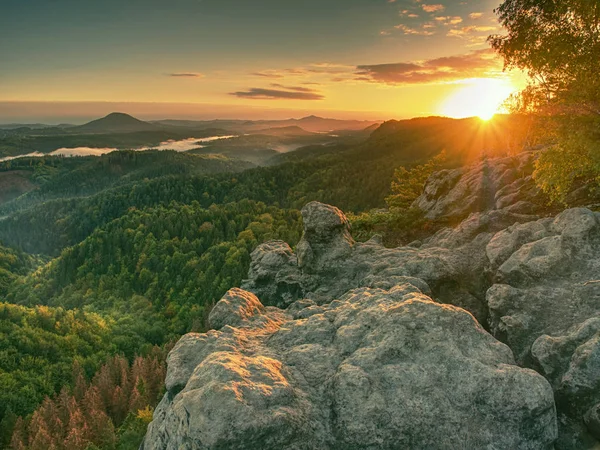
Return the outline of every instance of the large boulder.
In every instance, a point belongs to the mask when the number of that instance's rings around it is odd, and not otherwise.
[[[485,304],[485,292],[489,284],[482,275],[486,262],[485,247],[493,235],[485,225],[489,220],[473,218],[472,225],[467,221],[463,231],[449,233],[418,248],[407,247],[394,249],[388,249],[376,238],[364,243],[356,243],[351,238],[347,219],[339,209],[314,201],[303,209],[304,234],[297,248],[297,258],[287,244],[275,241],[261,245],[253,252],[250,273],[242,287],[256,294],[268,305],[286,307],[296,300],[307,298],[319,304],[326,303],[352,289],[362,287],[378,287],[388,289],[398,283],[412,282],[441,302],[466,308],[484,324],[487,317],[487,308]]]
[[[330,267],[351,254],[354,242],[349,230],[350,224],[343,212],[336,207],[316,202],[311,202],[304,207],[301,212],[303,217],[304,233],[297,247],[298,264],[301,269],[308,273],[317,273],[327,271]]]
[[[550,381],[554,389],[557,401],[561,430],[557,448],[563,450],[597,448],[600,431],[598,417],[600,396],[600,214],[581,208],[565,210],[555,218],[515,225],[496,234],[489,243],[486,250],[495,283],[487,292],[490,330],[494,336],[511,346],[519,365],[536,369]]]
[[[510,349],[490,336],[467,311],[435,303],[411,284],[402,284],[388,290],[364,288],[351,291],[329,304],[318,305],[310,301],[298,301],[286,310],[261,306],[252,294],[239,290],[231,290],[214,310],[220,330],[184,336],[171,352],[168,359],[167,392],[156,410],[141,448],[145,450],[214,449],[394,449],[438,449],[475,448],[551,450],[557,434],[554,400],[549,383],[534,371],[516,366]]]

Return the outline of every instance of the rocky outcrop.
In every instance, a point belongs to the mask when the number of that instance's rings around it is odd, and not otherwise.
[[[424,211],[426,218],[433,220],[443,219],[456,223],[472,213],[503,209],[506,213],[528,216],[544,210],[547,201],[532,179],[534,153],[523,153],[512,157],[485,159],[478,164],[462,168],[437,172],[427,181],[423,194],[416,200],[414,206]]]
[[[538,197],[525,170],[531,156],[522,156],[512,160],[496,160],[483,178],[474,174],[483,167],[465,169],[458,175],[445,171],[430,180],[430,203],[423,204],[426,212],[448,219],[468,215],[457,227],[444,229],[422,242],[395,249],[384,248],[377,236],[365,243],[353,242],[347,219],[339,209],[313,201],[302,210],[305,232],[295,252],[281,240],[262,244],[253,253],[249,276],[240,289],[231,290],[215,307],[209,319],[214,331],[184,336],[168,357],[167,393],[155,413],[143,449],[282,448],[298,449],[377,448],[438,449],[468,448],[577,450],[598,448],[600,437],[600,214],[584,208],[569,209],[553,217],[542,217],[534,201]]]
[[[511,347],[519,364],[536,369],[550,381],[555,391],[562,431],[557,447],[563,449],[575,449],[592,448],[597,445],[598,431],[597,411],[600,404],[600,275],[600,214],[586,209],[569,209],[556,217],[513,226],[495,235],[487,247],[487,254],[495,273],[496,282],[487,292],[491,333]]]
[[[409,283],[387,290],[363,288],[351,291],[329,304],[320,306],[308,301],[296,303],[284,311],[271,307],[260,307],[258,299],[246,291],[232,289],[216,307],[208,320],[221,328],[204,334],[189,334],[183,337],[169,355],[166,396],[156,410],[142,446],[144,450],[199,449],[332,449],[361,448],[454,449],[458,448],[551,449],[557,433],[553,396],[549,383],[535,372],[515,366],[510,349],[494,339],[464,310],[435,303]]]
[[[485,246],[494,234],[488,233],[477,240],[465,239],[459,246],[455,238],[447,246],[428,244],[420,248],[410,248],[386,249],[377,237],[365,243],[355,243],[350,236],[348,222],[344,215],[336,208],[313,201],[302,210],[305,232],[297,247],[298,257],[294,256],[289,246],[282,242],[269,242],[258,247],[253,253],[249,278],[241,287],[253,292],[267,304],[284,308],[296,300],[308,298],[319,304],[330,302],[351,289],[362,287],[374,287],[388,289],[399,283],[409,282],[417,286],[424,292],[447,303],[466,308],[484,323],[488,314],[484,303],[486,284],[481,278],[483,258],[474,259],[473,255],[485,255]]]

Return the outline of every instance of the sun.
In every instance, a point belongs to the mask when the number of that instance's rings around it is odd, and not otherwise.
[[[476,78],[462,81],[463,86],[459,88],[444,101],[441,106],[440,111],[444,116],[455,118],[478,117],[486,122],[495,116],[502,104],[516,89],[511,83],[505,80],[488,78]]]

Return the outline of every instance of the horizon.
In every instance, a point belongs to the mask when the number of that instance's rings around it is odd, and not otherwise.
[[[259,0],[251,5],[237,0],[178,0],[175,5],[165,5],[157,0],[124,2],[108,0],[100,5],[69,0],[20,2],[9,0],[0,21],[0,41],[12,44],[0,47],[3,64],[0,70],[0,123],[81,123],[120,110],[146,120],[173,118],[185,120],[238,119],[273,120],[314,115],[343,119],[368,120],[406,119],[436,115],[458,118],[477,116],[489,118],[507,97],[525,85],[521,72],[504,72],[502,61],[488,46],[487,36],[502,32],[493,10],[498,1],[351,0],[342,5],[334,0],[308,0],[300,5],[282,5],[274,0]]]
[[[268,112],[264,112],[264,117],[249,118],[240,116],[224,117],[207,116],[203,118],[199,118],[199,116],[183,117],[168,117],[157,114],[144,114],[138,115],[125,111],[115,110],[100,116],[81,116],[72,118],[72,120],[57,120],[57,118],[47,118],[50,120],[44,120],[44,117],[34,118],[29,122],[14,120],[0,120],[0,126],[13,125],[46,125],[51,126],[68,125],[72,125],[76,126],[86,124],[92,121],[102,119],[114,114],[122,114],[147,122],[174,121],[196,121],[200,122],[227,121],[272,122],[299,121],[304,119],[311,118],[326,120],[349,121],[363,122],[367,123],[376,122],[382,123],[390,121],[399,121],[432,118],[443,118],[455,120],[478,118],[478,116],[457,117],[453,117],[442,115],[424,115],[411,117],[370,119],[366,118],[357,118],[348,114],[348,112],[340,112],[341,116],[332,115],[328,116],[326,114],[335,114],[337,111],[323,112],[324,114],[304,113],[294,116],[281,116],[274,118]],[[504,114],[499,112],[493,115],[495,116]],[[0,102],[0,110],[1,112],[2,102]]]

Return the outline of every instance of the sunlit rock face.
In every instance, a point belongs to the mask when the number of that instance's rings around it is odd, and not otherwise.
[[[296,302],[286,310],[262,306],[257,298],[245,290],[234,289],[216,306],[208,321],[219,329],[203,334],[189,334],[183,337],[168,356],[167,395],[157,408],[142,449],[337,449],[360,448],[454,449],[459,448],[551,449],[557,434],[554,401],[550,384],[536,372],[516,366],[509,348],[489,335],[467,311],[435,303],[412,285],[403,283],[388,290],[363,288],[350,291],[331,303],[319,306],[309,301]]]
[[[455,222],[463,219],[472,213],[501,210],[521,220],[531,220],[532,216],[545,209],[546,200],[532,179],[534,153],[523,153],[513,157],[485,159],[477,165],[451,170],[444,170],[433,174],[427,182],[423,194],[415,201],[414,206],[424,211],[426,218],[434,220],[444,219]]]

